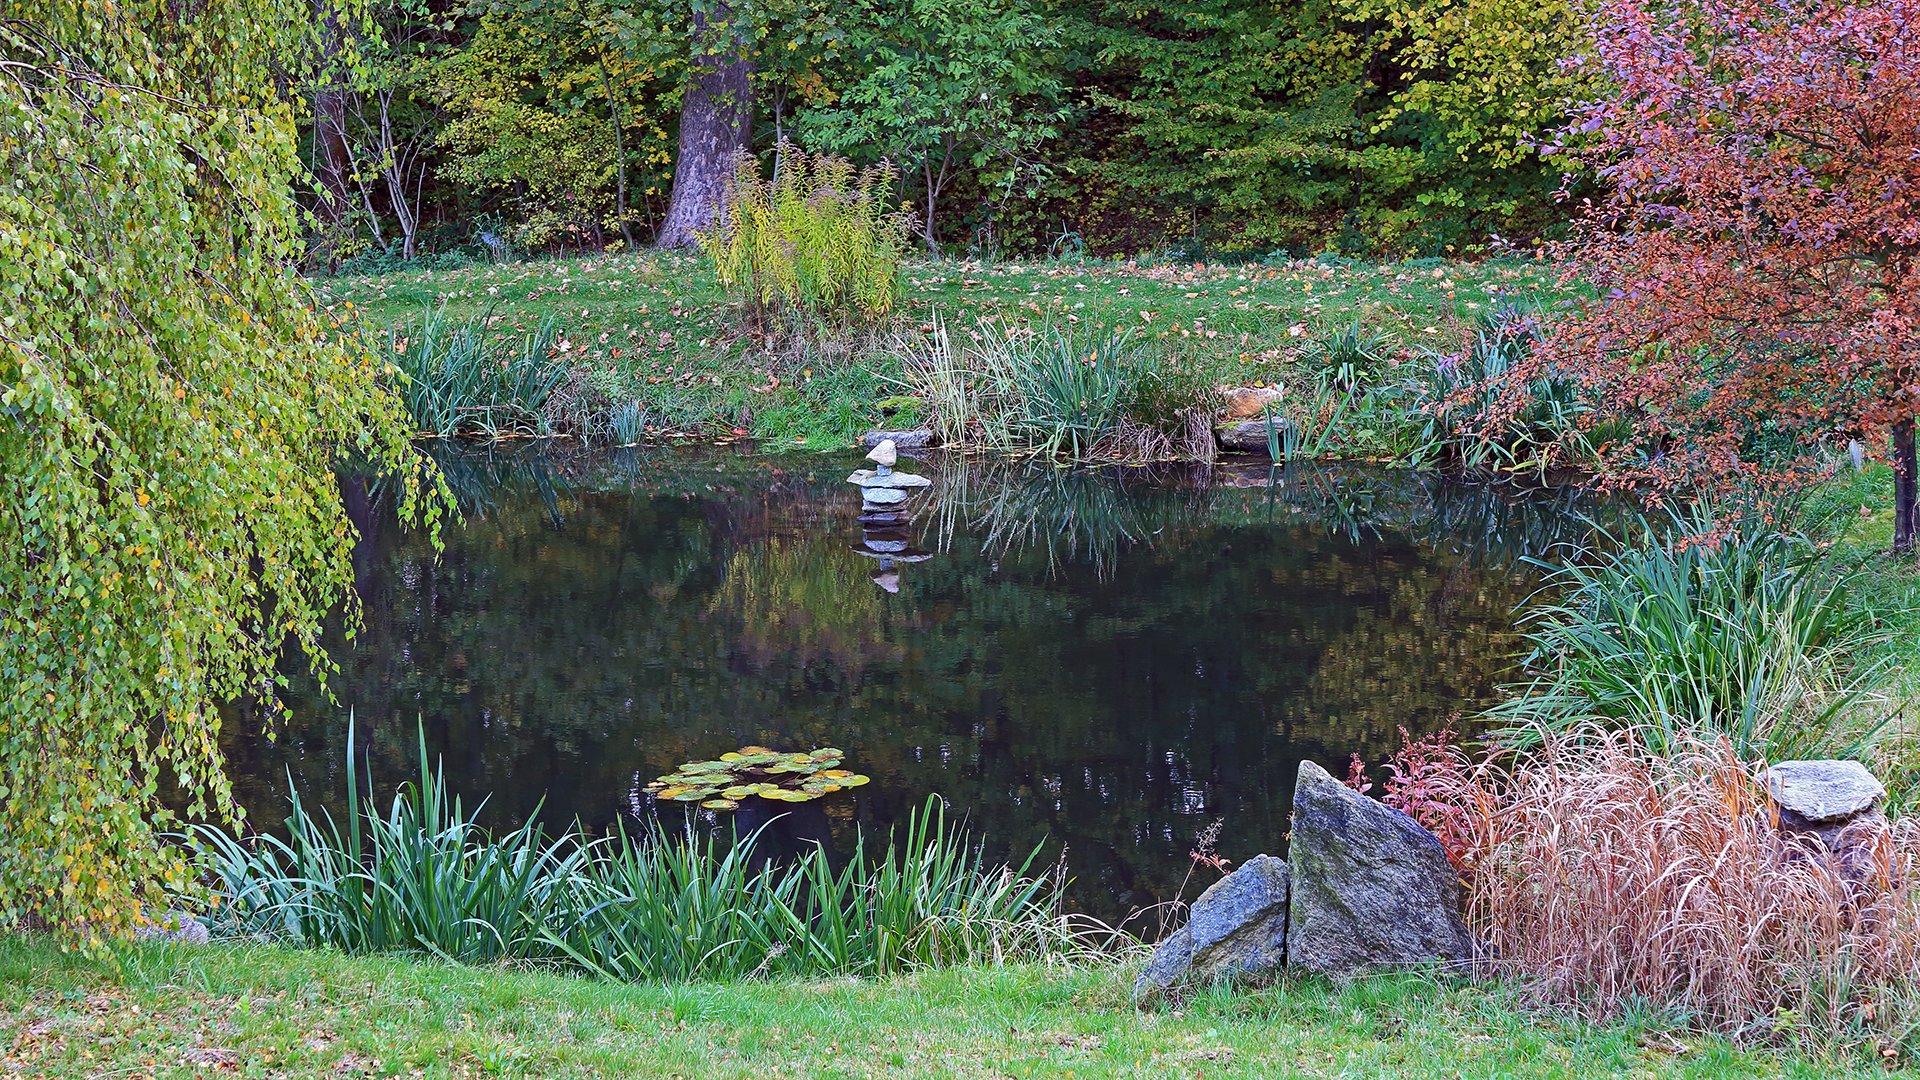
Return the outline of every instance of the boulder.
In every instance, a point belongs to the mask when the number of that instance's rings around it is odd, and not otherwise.
[[[1768,794],[1780,808],[1783,824],[1822,826],[1845,822],[1874,809],[1886,795],[1886,788],[1859,762],[1845,760],[1795,760],[1770,765],[1764,772]]]
[[[1289,883],[1287,863],[1277,858],[1259,854],[1206,890],[1192,905],[1188,923],[1158,945],[1145,971],[1136,980],[1134,992],[1137,999],[1160,991],[1188,978],[1259,972],[1280,968],[1286,958]]]
[[[1277,388],[1261,387],[1234,387],[1221,391],[1225,402],[1221,415],[1223,420],[1236,421],[1260,417],[1281,400],[1283,394]]]
[[[1338,978],[1435,961],[1450,965],[1471,961],[1473,941],[1461,918],[1459,880],[1438,839],[1406,814],[1347,787],[1311,761],[1301,761],[1296,782],[1288,863],[1291,883],[1286,948],[1290,965]]]
[[[1887,793],[1883,785],[1860,763],[1847,760],[1796,760],[1774,764],[1765,768],[1764,779],[1767,791],[1778,810],[1778,826],[1783,833],[1816,837],[1831,851],[1852,858],[1859,856],[1848,836],[1851,825],[1868,825],[1882,819],[1878,807]]]
[[[1216,440],[1223,449],[1265,455],[1269,452],[1268,434],[1269,422],[1265,419],[1254,419],[1223,425],[1216,428]],[[1284,437],[1286,421],[1276,417],[1272,422],[1276,430]]]
[[[930,428],[921,428],[898,430],[870,430],[862,435],[860,441],[863,448],[876,449],[882,442],[891,441],[900,450],[924,449],[935,445],[937,441],[935,434]]]

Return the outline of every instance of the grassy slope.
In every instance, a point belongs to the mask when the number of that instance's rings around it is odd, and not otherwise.
[[[851,362],[772,356],[734,332],[732,308],[704,260],[691,256],[647,253],[328,279],[318,282],[322,302],[376,332],[440,302],[456,317],[490,310],[498,333],[522,332],[547,316],[559,320],[566,346],[599,391],[615,401],[641,400],[676,427],[720,433],[740,421],[753,436],[804,445],[844,445],[858,431],[883,419],[875,404],[899,392],[887,381],[899,368],[883,349],[863,352]],[[1357,318],[1392,335],[1403,348],[1455,343],[1458,325],[1504,297],[1531,297],[1552,281],[1549,269],[1533,263],[1436,264],[1429,260],[1411,264],[1336,266],[1139,265],[1091,261],[1026,263],[919,262],[908,265],[902,312],[909,333],[936,313],[958,327],[980,318],[1051,319],[1133,327],[1171,351],[1217,358],[1228,373],[1253,383],[1280,379],[1303,341]]]
[[[1511,1077],[1835,1077],[1847,1071],[1734,1051],[1716,1040],[1669,1036],[1642,1026],[1591,1027],[1527,1017],[1488,991],[1442,985],[1417,976],[1383,978],[1332,991],[1315,982],[1199,995],[1174,1008],[1135,1011],[1121,970],[1019,967],[938,971],[878,982],[633,986],[401,959],[350,959],[323,953],[231,946],[136,951],[117,977],[98,964],[62,955],[44,940],[0,939],[0,1075],[461,1075],[1054,1077],[1058,1076]]]

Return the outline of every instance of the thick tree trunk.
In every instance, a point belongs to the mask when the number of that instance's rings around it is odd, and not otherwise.
[[[695,57],[682,108],[679,145],[667,214],[656,243],[666,250],[695,245],[698,232],[713,224],[736,153],[748,146],[753,115],[752,80],[753,66],[729,3],[716,3],[710,13],[696,10],[691,31]]]
[[[1913,554],[1916,544],[1916,498],[1920,490],[1920,461],[1916,460],[1916,429],[1914,420],[1909,418],[1892,425],[1892,458],[1896,473],[1894,501],[1895,517],[1893,548],[1897,554]]]

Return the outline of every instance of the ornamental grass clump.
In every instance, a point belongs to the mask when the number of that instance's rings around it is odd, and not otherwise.
[[[1722,534],[1710,507],[1675,512],[1661,527],[1642,520],[1637,539],[1608,554],[1552,568],[1547,590],[1559,596],[1524,615],[1533,680],[1494,713],[1521,734],[1564,731],[1596,721],[1635,733],[1657,751],[1685,737],[1724,737],[1744,760],[1859,754],[1875,736],[1884,665],[1864,659],[1878,638],[1869,620],[1848,602],[1855,577],[1831,567],[1809,541],[1752,517]]]
[[[911,214],[887,204],[898,174],[888,162],[858,170],[845,160],[828,154],[810,155],[789,144],[781,145],[778,168],[771,180],[761,177],[758,160],[749,152],[740,152],[722,198],[724,213],[698,238],[725,289],[742,299],[749,329],[762,332],[782,323],[822,323],[841,325],[873,322],[889,314],[897,303],[902,265],[914,225]]]
[[[1508,760],[1471,765],[1459,749],[1449,766],[1431,770],[1424,787],[1428,805],[1445,805],[1455,863],[1464,868],[1468,924],[1483,941],[1489,972],[1515,980],[1539,1000],[1600,1020],[1649,1007],[1739,1039],[1900,1059],[1920,1048],[1920,827],[1909,819],[1871,820],[1851,826],[1847,858],[1779,832],[1761,780],[1726,740],[1679,735],[1659,754],[1636,732],[1589,726],[1571,732],[1542,732],[1539,747]]]
[[[350,735],[345,823],[294,798],[284,837],[262,835],[241,839],[216,826],[201,826],[188,837],[221,900],[213,918],[216,932],[361,953],[422,953],[465,962],[535,961],[621,980],[731,979],[773,974],[806,977],[886,974],[917,966],[1071,956],[1092,949],[1094,938],[1062,912],[1063,877],[1037,867],[1037,850],[1017,865],[991,862],[932,798],[876,851],[857,833],[849,859],[837,859],[817,843],[783,855],[758,832],[702,831],[691,818],[683,832],[654,823],[593,838],[577,828],[550,835],[532,822],[502,834],[490,833],[450,791],[422,748],[421,774],[380,811],[355,769]]]
[[[898,337],[892,345],[907,368],[901,385],[924,402],[929,421],[946,446],[1024,453],[1081,461],[1211,460],[1215,451],[1211,424],[1214,371],[1199,358],[1171,356],[1123,328],[1047,324],[1031,327],[994,320],[983,321],[956,342],[943,319],[933,318],[929,333]]]
[[[420,435],[435,437],[469,436],[489,439],[551,435],[547,409],[568,376],[568,366],[555,355],[559,334],[556,321],[550,316],[516,341],[489,331],[496,317],[485,310],[460,323],[450,322],[441,308],[428,308],[415,320],[390,327],[384,351],[393,368],[392,380]]]

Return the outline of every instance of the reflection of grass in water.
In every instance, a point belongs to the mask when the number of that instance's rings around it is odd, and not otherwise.
[[[1122,551],[1136,544],[1149,544],[1161,530],[1203,524],[1311,527],[1352,544],[1391,535],[1460,553],[1475,565],[1511,563],[1560,548],[1583,550],[1592,544],[1596,520],[1607,521],[1609,508],[1573,488],[1528,489],[1509,484],[1469,484],[1437,476],[1331,464],[1297,464],[1269,469],[1251,486],[1208,468],[1065,470],[1024,463],[955,456],[942,460],[933,506],[934,532],[943,551],[961,531],[980,534],[984,551],[997,558],[1040,549],[1054,570],[1064,561],[1085,561],[1106,577]]]
[[[997,559],[1031,550],[1044,551],[1050,570],[1057,571],[1063,561],[1086,561],[1103,578],[1111,573],[1123,548],[1148,543],[1169,516],[1169,500],[1145,499],[1129,489],[1116,471],[1064,470],[1030,463],[955,457],[945,459],[937,487],[935,532],[942,550],[949,548],[956,532],[979,532],[984,552]],[[1188,508],[1193,520],[1204,520],[1204,508]]]

